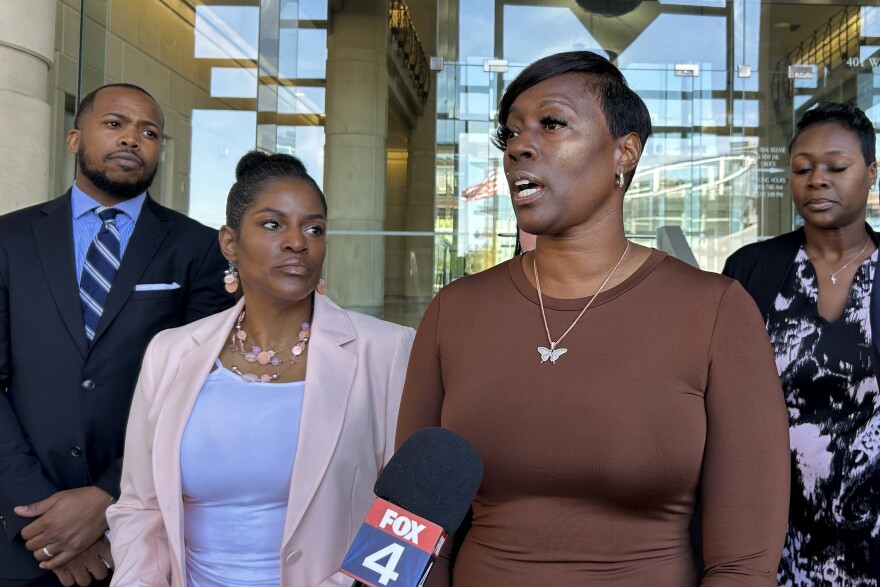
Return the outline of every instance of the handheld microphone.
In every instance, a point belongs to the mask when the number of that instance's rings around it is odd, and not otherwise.
[[[351,587],[416,587],[423,584],[448,534],[456,531],[464,518],[481,483],[483,472],[482,461],[474,448],[464,438],[447,429],[433,427],[419,430],[410,436],[392,457],[379,476],[373,490],[377,496],[343,561],[340,570],[356,580]]]

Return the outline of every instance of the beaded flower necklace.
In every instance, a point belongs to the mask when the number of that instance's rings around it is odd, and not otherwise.
[[[307,322],[303,322],[297,340],[292,344],[281,348],[277,350],[265,349],[257,345],[252,345],[250,351],[245,350],[245,342],[249,336],[242,327],[245,317],[245,310],[241,311],[235,325],[235,331],[231,337],[230,352],[241,354],[246,362],[262,365],[284,366],[295,364],[306,348],[309,342],[311,334],[311,325]],[[267,383],[278,379],[280,372],[260,375],[242,372],[236,365],[231,365],[230,370],[241,377],[245,382],[260,382]],[[290,358],[286,360],[282,359],[278,354],[290,348]]]

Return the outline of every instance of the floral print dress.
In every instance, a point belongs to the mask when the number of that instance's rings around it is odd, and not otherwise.
[[[817,273],[802,247],[788,276],[769,313],[767,323],[789,414],[792,469],[792,486],[789,527],[778,576],[779,585],[804,587],[819,586],[878,586],[877,553],[880,501],[880,395],[872,358],[869,312],[873,275],[877,261],[877,251],[858,268],[843,315],[830,323],[818,314]]]

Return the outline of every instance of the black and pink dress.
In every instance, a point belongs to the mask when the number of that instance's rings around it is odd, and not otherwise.
[[[876,544],[880,522],[880,397],[873,363],[869,308],[877,251],[858,268],[846,307],[840,317],[830,322],[819,315],[816,272],[802,247],[767,315],[767,324],[789,412],[792,467],[792,486],[789,527],[778,576],[780,586],[878,586]]]

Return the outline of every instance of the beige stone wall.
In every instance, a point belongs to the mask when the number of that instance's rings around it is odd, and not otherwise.
[[[188,210],[191,151],[192,115],[193,108],[224,108],[224,103],[210,97],[210,65],[194,57],[195,12],[188,4],[179,0],[87,0],[83,31],[83,95],[106,83],[125,82],[143,86],[158,100],[164,113],[166,142],[162,166],[150,193],[164,204],[184,212]],[[53,107],[52,134],[53,138],[52,193],[58,193],[68,187],[73,178],[73,158],[65,153],[64,138],[72,123],[72,103],[77,91],[80,17],[79,0],[57,0],[56,19],[54,85],[51,95]]]
[[[53,59],[54,18],[54,0],[3,0],[0,4],[0,138],[0,175],[4,182],[4,188],[0,194],[0,214],[47,200],[49,188],[49,148],[51,107],[47,98],[48,76]]]
[[[386,151],[387,161],[385,230],[406,231],[408,203],[407,185],[408,153],[404,150],[390,150]],[[384,294],[387,306],[389,298],[396,300],[404,295],[405,291],[407,261],[409,256],[406,246],[406,238],[401,236],[387,236],[385,240],[385,267]]]

